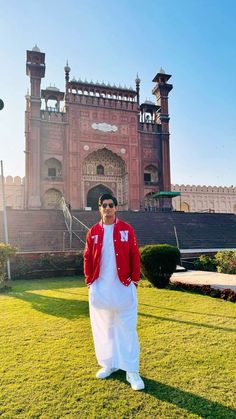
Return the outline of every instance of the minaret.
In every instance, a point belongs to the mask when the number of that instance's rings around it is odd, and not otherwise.
[[[170,167],[170,162],[169,139],[170,134],[169,131],[169,124],[168,101],[168,95],[171,90],[174,87],[166,82],[171,78],[171,75],[166,74],[162,68],[161,68],[159,73],[154,77],[153,82],[157,82],[152,91],[152,92],[156,97],[157,103],[160,107],[160,111],[157,123],[160,122],[162,127],[162,159],[163,187],[163,191],[167,192],[171,190]]]
[[[40,49],[36,46],[29,51],[27,51],[26,73],[30,78],[30,93],[27,97],[27,102],[26,119],[25,123],[26,127],[25,132],[26,136],[25,153],[26,178],[25,183],[25,204],[26,208],[37,209],[41,207],[40,190],[40,123],[41,93],[41,80],[45,74],[45,54],[40,52]]]

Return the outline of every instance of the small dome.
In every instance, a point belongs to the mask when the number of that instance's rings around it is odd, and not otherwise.
[[[151,105],[155,105],[155,103],[154,102],[150,100],[147,100],[143,103]]]
[[[35,45],[32,49],[32,51],[39,52],[40,52],[40,50],[37,45],[36,43]]]
[[[50,84],[50,86],[45,89],[47,90],[56,91],[60,91],[60,89],[55,86],[56,85],[52,86]]]
[[[165,70],[161,67],[159,73],[164,74],[165,74]]]

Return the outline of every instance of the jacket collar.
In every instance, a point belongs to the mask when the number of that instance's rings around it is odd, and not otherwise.
[[[114,225],[116,225],[117,224],[119,220],[117,216],[115,219]],[[103,223],[104,225],[102,218],[99,223],[100,226],[103,227]]]

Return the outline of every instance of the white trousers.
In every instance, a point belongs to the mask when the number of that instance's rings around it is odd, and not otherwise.
[[[100,295],[96,288],[96,281],[89,290],[89,298],[90,318],[94,343],[96,356],[98,362],[102,367],[111,368],[115,368],[130,372],[139,372],[139,343],[136,329],[137,323],[137,303],[136,288],[134,284],[130,284],[129,288],[122,285],[126,290],[129,300],[129,305],[127,306],[128,299],[124,306],[108,308],[106,304],[103,307]]]

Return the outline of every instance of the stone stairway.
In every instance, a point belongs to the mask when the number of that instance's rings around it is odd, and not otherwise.
[[[176,239],[174,231],[174,225],[177,233],[180,249],[201,249],[236,248],[236,218],[235,214],[195,213],[171,212],[167,213],[122,211],[124,212],[118,212],[118,217],[128,222],[134,227],[139,245],[162,243],[176,245]],[[8,209],[7,214],[8,220],[9,242],[13,245],[17,246],[20,251],[60,251],[69,249],[69,236],[65,224],[62,211],[58,210],[14,210]],[[79,219],[81,222],[90,227],[100,220],[99,211],[79,211],[73,210],[72,215]],[[73,223],[73,229],[84,242],[86,237],[86,229],[74,220]],[[78,238],[73,235],[72,246],[73,249],[83,249],[84,246]],[[0,241],[4,241],[3,215],[0,211]]]

